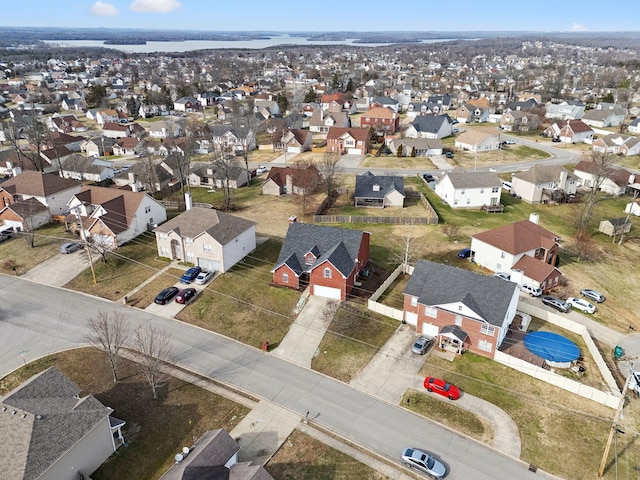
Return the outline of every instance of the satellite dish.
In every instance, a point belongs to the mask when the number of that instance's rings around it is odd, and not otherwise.
[[[184,457],[183,456],[183,455],[179,453],[177,454],[176,454],[174,458],[175,458],[176,463],[178,463],[182,461]]]
[[[182,452],[185,456],[189,454],[190,452],[190,451],[189,447],[186,447],[186,446],[182,448]]]

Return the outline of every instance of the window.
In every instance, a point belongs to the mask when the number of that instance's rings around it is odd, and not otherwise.
[[[480,194],[483,194],[484,192],[484,188],[481,188],[480,190]]]
[[[504,259],[505,257],[505,253],[503,252],[501,252],[501,259]]]
[[[283,273],[282,278],[282,282],[284,283],[288,283],[289,277],[287,273]]]
[[[186,252],[186,257],[187,261],[192,262],[193,262],[194,256],[193,252]]]
[[[161,247],[160,252],[160,256],[164,257],[171,258],[171,252],[169,248],[167,247]]]
[[[193,245],[193,238],[186,238],[184,239],[185,245]]]
[[[484,323],[484,324],[481,325],[481,333],[486,335],[493,336],[494,336],[495,332],[495,326]]]
[[[323,273],[323,277],[328,279],[332,278],[332,274],[331,269],[327,267],[328,268],[325,268]]]
[[[480,339],[478,343],[478,348],[483,351],[488,352],[490,353],[492,350],[492,343],[487,341],[483,339]]]
[[[159,233],[158,236],[159,239],[162,240],[166,240],[168,239],[168,235],[165,233]]]
[[[492,187],[492,193],[498,193],[499,187]]]
[[[316,258],[315,257],[313,254],[309,253],[310,254],[307,254],[305,261],[307,265],[312,265],[315,261]]]
[[[456,315],[455,322],[454,322],[456,326],[461,326],[462,324],[462,316],[458,315]]]
[[[463,188],[461,191],[462,196],[463,195],[465,194],[465,190]]]
[[[471,201],[471,199],[469,198],[467,198],[466,203],[468,205],[470,205]]]
[[[203,244],[203,252],[206,253],[211,253],[212,251],[212,246],[209,244]]]
[[[146,206],[145,209],[145,213],[150,213],[151,209],[151,207],[150,206]]]
[[[437,318],[437,309],[433,307],[431,307],[425,306],[425,315],[432,318]]]
[[[410,303],[413,307],[417,306],[417,297],[411,297]]]

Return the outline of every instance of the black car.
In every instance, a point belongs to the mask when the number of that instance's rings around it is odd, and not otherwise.
[[[423,174],[423,177],[426,182],[432,182],[436,180],[432,174]]]
[[[170,301],[174,297],[178,294],[179,290],[177,287],[172,286],[164,289],[157,295],[154,301],[155,303],[160,305],[164,305]]]
[[[542,302],[547,305],[561,312],[566,313],[571,310],[571,306],[566,302],[558,298],[549,296],[542,297]]]

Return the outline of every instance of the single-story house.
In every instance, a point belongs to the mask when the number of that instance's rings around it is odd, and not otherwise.
[[[303,168],[299,167],[273,167],[270,169],[266,179],[262,186],[262,193],[265,195],[277,195],[288,194],[299,195],[313,190],[321,183],[322,179],[320,173],[315,165],[311,165]]]
[[[525,201],[532,204],[553,202],[557,202],[561,203],[569,201],[571,195],[576,193],[578,185],[578,178],[563,167],[559,165],[536,165],[524,171],[518,172],[512,176],[511,183],[511,193],[520,197]]]
[[[581,120],[588,125],[598,128],[615,127],[619,126],[624,120],[628,113],[627,109],[619,105],[607,103],[599,103],[596,108],[586,111]]]
[[[256,248],[255,223],[248,220],[213,209],[193,207],[154,229],[159,256],[172,259],[176,259],[197,265],[206,270],[226,272]]]
[[[411,325],[415,325],[418,333],[436,338],[439,346],[460,353],[465,350],[493,359],[493,357],[506,336],[508,329],[516,314],[519,296],[519,289],[515,283],[507,282],[495,277],[484,275],[459,268],[423,260],[418,261],[404,290],[404,320]]]
[[[80,397],[80,388],[55,367],[51,367],[33,376],[3,397],[0,402],[0,435],[3,440],[3,447],[0,451],[0,464],[2,468],[2,478],[8,480],[36,479],[41,480],[75,480],[88,477],[124,443],[122,428],[126,422],[111,416],[112,409],[104,405],[93,396]]]
[[[362,231],[295,222],[291,222],[278,258],[272,272],[274,285],[298,289],[308,284],[311,294],[345,301],[356,282],[358,275],[369,261],[369,251],[370,233]]]
[[[101,182],[114,176],[114,168],[112,163],[98,158],[74,154],[63,161],[60,175],[64,178],[70,178],[81,181]]]
[[[640,139],[631,135],[613,133],[603,137],[601,137],[593,141],[592,147],[593,151],[601,153],[608,153],[617,154],[625,156],[640,155]]]
[[[601,167],[593,161],[588,160],[584,160],[577,163],[574,168],[574,175],[579,178],[581,185],[591,188],[597,183],[599,183],[599,190],[611,195],[617,196],[622,195],[626,192],[627,188],[634,184],[636,180],[635,174],[623,168],[606,168],[604,172],[600,172]]]
[[[443,145],[441,139],[413,138],[394,138],[387,142],[387,145],[394,155],[408,157],[421,157],[438,155],[442,155],[443,151]]]
[[[355,207],[381,208],[390,207],[403,207],[405,198],[404,187],[404,177],[398,176],[377,176],[369,171],[361,175],[356,175],[356,180],[354,196],[354,201]]]
[[[462,150],[476,152],[490,151],[499,149],[500,145],[500,134],[493,128],[489,129],[483,128],[474,128],[461,133],[455,140],[455,147]]]

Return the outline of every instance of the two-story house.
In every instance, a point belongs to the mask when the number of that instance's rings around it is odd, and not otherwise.
[[[443,175],[435,182],[435,192],[442,200],[453,208],[480,208],[484,206],[495,206],[500,204],[500,197],[502,189],[502,182],[496,174],[491,172],[468,172],[462,169],[456,169]]]
[[[578,185],[578,178],[563,167],[559,165],[535,165],[527,170],[513,174],[511,182],[511,193],[520,197],[525,201],[532,204],[552,202],[566,202],[570,201],[571,196],[576,193]]]
[[[390,109],[382,107],[374,107],[360,116],[360,126],[363,128],[373,128],[379,138],[394,134],[398,128],[400,123],[400,117],[398,113]]]
[[[346,128],[330,127],[327,133],[327,151],[341,154],[360,155],[366,155],[369,150],[370,140],[369,129],[365,128]]]
[[[442,115],[431,115],[417,116],[408,127],[404,135],[409,138],[418,138],[439,139],[447,137],[451,135],[453,122],[447,114]]]

